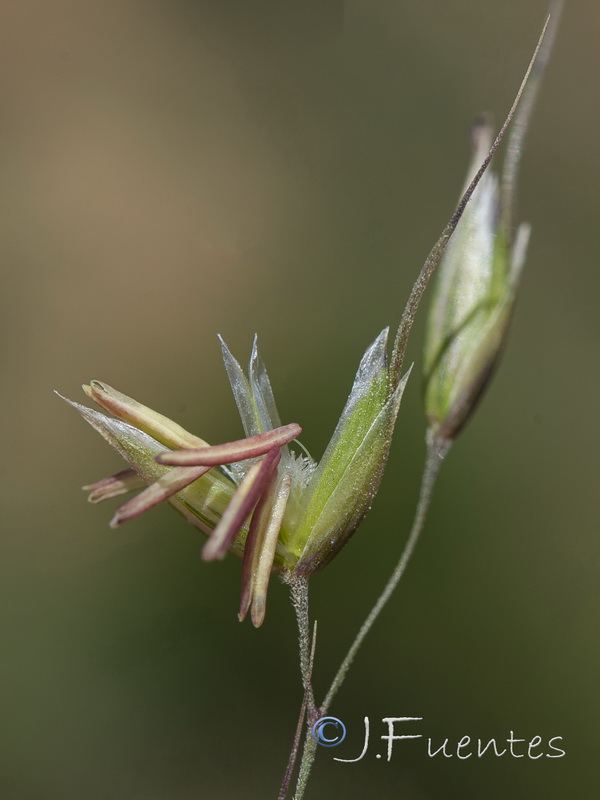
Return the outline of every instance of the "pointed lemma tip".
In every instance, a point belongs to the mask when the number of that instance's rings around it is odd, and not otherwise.
[[[228,347],[223,337],[220,333],[219,334],[218,332],[217,337],[219,341],[223,357],[231,356],[231,352]]]
[[[72,405],[73,405],[73,401],[72,401],[68,398],[60,393],[58,390],[54,389],[53,388],[52,392],[62,400]]]

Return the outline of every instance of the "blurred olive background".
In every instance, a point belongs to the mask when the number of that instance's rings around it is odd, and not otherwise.
[[[217,332],[245,362],[256,330],[284,418],[302,423],[304,444],[318,457],[336,423],[362,352],[383,326],[396,323],[416,272],[453,208],[470,158],[466,130],[477,112],[491,110],[500,122],[519,84],[545,16],[546,0],[523,3],[486,0],[321,1],[33,0],[3,3],[0,11],[3,442],[1,797],[9,800],[165,800],[275,798],[301,701],[293,619],[284,588],[273,580],[266,623],[259,631],[236,620],[241,562],[201,563],[199,535],[168,508],[159,508],[115,532],[107,528],[112,508],[89,506],[78,487],[120,469],[120,459],[51,390],[82,400],[81,382],[100,378],[171,416],[212,443],[238,437],[242,431],[220,359]],[[347,723],[349,740],[336,751],[320,751],[308,798],[597,798],[600,544],[597,535],[598,272],[597,251],[600,115],[597,99],[599,6],[594,0],[569,3],[532,127],[523,166],[519,216],[532,222],[533,236],[519,304],[503,365],[478,413],[446,462],[423,540],[400,590],[373,632],[331,711]],[[406,540],[418,489],[424,434],[419,381],[422,317],[410,343],[416,368],[405,395],[390,464],[374,508],[351,543],[313,583],[313,609],[320,622],[315,682],[321,694]],[[425,740],[397,743],[391,763],[375,759],[384,716],[422,716],[418,730],[439,746],[445,738],[564,737],[565,758],[428,758]],[[364,715],[371,718],[373,745],[356,765],[333,762],[359,754]]]

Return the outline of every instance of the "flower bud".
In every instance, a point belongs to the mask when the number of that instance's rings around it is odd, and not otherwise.
[[[468,420],[494,371],[507,334],[529,236],[529,225],[520,225],[513,243],[508,242],[502,220],[501,193],[496,176],[488,171],[483,176],[462,216],[440,263],[427,323],[424,356],[425,410],[433,433],[440,438],[453,439]],[[489,149],[491,141],[491,126],[488,118],[481,118],[473,128],[474,156],[467,185]]]

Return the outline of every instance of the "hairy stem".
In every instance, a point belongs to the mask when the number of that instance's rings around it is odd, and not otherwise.
[[[312,674],[312,660],[314,656],[311,646],[310,626],[308,606],[308,578],[293,576],[289,580],[292,602],[297,619],[300,663],[300,668],[303,687],[306,697],[308,719],[314,714],[315,704],[311,678]]]
[[[301,677],[304,693],[299,719],[289,760],[277,800],[286,800],[300,744],[302,725],[306,721],[306,732],[296,791],[294,796],[295,800],[302,797],[314,758],[316,743],[311,734],[312,726],[320,714],[315,703],[312,685],[312,674],[316,643],[317,624],[315,620],[312,637],[310,635],[310,624],[308,604],[308,581],[307,577],[289,576],[286,580],[290,587],[291,598],[297,620]]]
[[[365,638],[400,581],[416,546],[426,518],[438,472],[444,457],[450,448],[451,444],[450,440],[441,440],[435,437],[432,433],[428,431],[427,440],[427,452],[424,472],[422,478],[419,499],[411,531],[400,558],[394,570],[382,592],[361,627],[335,677],[320,709],[321,714],[325,714],[334,697],[341,686],[352,663]]]
[[[299,749],[303,726],[306,719],[307,724],[306,736],[310,734],[312,726],[319,715],[319,711],[314,705],[314,700],[312,710],[307,710],[308,702],[308,692],[305,687],[300,713],[294,739],[288,763],[280,789],[278,796],[278,800],[286,800],[290,784]],[[317,627],[317,620],[314,621],[308,669],[309,685],[313,669],[316,645]],[[308,621],[308,612],[305,617],[307,623]],[[308,607],[306,603],[306,611],[308,611]]]
[[[312,726],[309,724],[307,728],[303,752],[296,789],[294,796],[294,800],[302,800],[310,774],[316,753],[317,744],[312,734],[311,730]]]

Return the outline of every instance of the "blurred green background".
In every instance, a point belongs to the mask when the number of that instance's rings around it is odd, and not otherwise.
[[[1,797],[10,800],[175,800],[276,797],[301,701],[293,620],[284,588],[273,580],[266,623],[258,632],[236,620],[241,562],[201,563],[198,534],[168,508],[159,508],[115,532],[107,528],[112,508],[89,506],[78,487],[120,469],[119,458],[51,390],[82,400],[80,383],[98,377],[169,415],[213,443],[242,434],[219,355],[217,331],[244,362],[257,330],[284,420],[303,424],[303,441],[315,456],[322,452],[343,405],[362,351],[384,325],[396,325],[416,271],[453,209],[469,158],[466,130],[476,113],[490,109],[501,120],[519,84],[545,16],[546,1],[443,0],[290,2],[150,0],[33,0],[3,4],[0,12],[3,442]],[[372,634],[331,711],[349,726],[348,742],[335,751],[322,751],[306,798],[597,798],[600,543],[597,534],[598,275],[597,252],[600,116],[597,99],[599,5],[593,0],[569,3],[527,145],[521,182],[520,217],[533,223],[533,235],[520,301],[503,364],[477,415],[446,462],[422,543],[402,586]],[[410,355],[418,363],[405,395],[390,464],[374,508],[351,543],[313,583],[313,611],[320,621],[315,683],[321,693],[402,548],[414,509],[423,454],[423,425],[419,381],[422,317],[412,337]],[[423,716],[419,733],[442,739],[564,736],[565,758],[428,758],[423,740],[397,744],[392,762],[375,760],[376,747],[357,765],[333,762],[359,753],[365,714],[378,738],[384,716]]]

